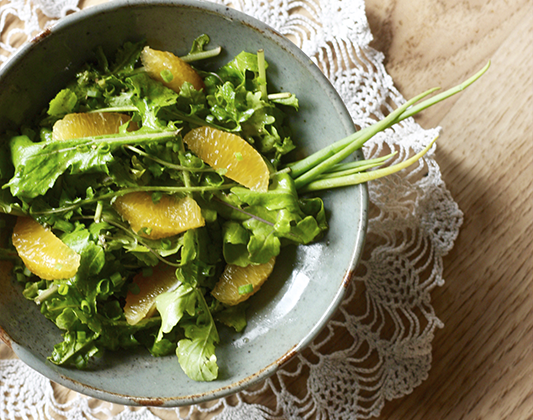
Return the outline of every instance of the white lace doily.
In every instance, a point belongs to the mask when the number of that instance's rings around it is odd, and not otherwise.
[[[368,234],[363,257],[358,270],[336,315],[313,343],[274,375],[256,387],[213,403],[176,409],[134,408],[103,403],[72,392],[68,393],[16,360],[0,360],[0,417],[45,419],[59,415],[71,419],[121,419],[125,420],[188,419],[204,413],[214,413],[217,420],[242,419],[360,419],[378,416],[385,402],[408,394],[426,378],[431,365],[432,342],[435,329],[442,326],[431,303],[430,294],[433,288],[442,284],[442,258],[451,250],[462,222],[462,214],[443,182],[438,165],[431,152],[414,168],[369,184],[370,214]],[[404,101],[383,66],[383,55],[368,46],[372,38],[367,22],[363,0],[237,0],[231,1],[217,0],[256,17],[288,36],[322,69],[341,95],[357,125],[365,126],[382,116],[382,110]],[[45,26],[69,12],[78,10],[78,0],[15,0],[0,2],[1,63],[20,46],[20,41],[29,39]],[[399,151],[397,161],[403,160],[424,147],[436,136],[438,129],[423,130],[410,118],[400,126],[379,135],[364,147],[366,158],[391,150]],[[24,23],[18,30],[5,25],[8,14]],[[272,401],[268,406],[256,402]]]

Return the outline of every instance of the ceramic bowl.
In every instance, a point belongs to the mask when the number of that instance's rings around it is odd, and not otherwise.
[[[61,341],[60,331],[41,315],[38,306],[22,297],[20,286],[5,271],[1,277],[4,283],[0,295],[0,332],[3,339],[25,363],[50,379],[76,391],[112,402],[134,405],[178,406],[201,402],[231,394],[267,377],[309,344],[338,307],[359,257],[365,236],[367,204],[367,191],[365,185],[323,193],[330,229],[322,240],[309,246],[286,247],[270,279],[250,301],[249,324],[243,333],[236,333],[224,328],[220,330],[221,342],[217,349],[219,378],[212,382],[194,382],[184,375],[175,356],[156,358],[141,350],[130,352],[107,352],[103,357],[95,359],[85,371],[56,366],[46,361],[55,344]],[[221,45],[223,52],[212,65],[221,65],[243,50],[254,52],[263,47],[269,64],[269,84],[277,89],[294,92],[299,98],[301,110],[290,115],[294,138],[303,153],[309,153],[353,132],[354,127],[348,112],[336,91],[311,60],[288,40],[268,26],[237,11],[207,2],[185,1],[129,1],[112,1],[71,15],[34,39],[2,67],[0,74],[0,132],[19,125],[39,112],[76,72],[99,45],[109,54],[126,41],[145,39],[154,48],[184,54],[198,35],[205,33],[211,37],[211,45]],[[6,227],[13,226],[13,219],[6,217]]]

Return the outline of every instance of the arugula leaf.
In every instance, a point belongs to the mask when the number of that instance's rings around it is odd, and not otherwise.
[[[16,170],[15,176],[5,185],[11,187],[11,193],[15,196],[26,198],[32,198],[45,194],[48,189],[52,187],[58,177],[70,167],[73,174],[92,170],[108,173],[107,165],[112,159],[111,154],[103,149],[85,147],[83,148],[76,146],[85,146],[82,142],[70,141],[47,143],[49,142],[34,143],[26,136],[17,136],[12,139],[10,143],[11,150]]]
[[[49,116],[64,115],[73,111],[78,103],[78,99],[76,93],[71,90],[67,88],[60,91],[51,101],[47,112]]]
[[[247,324],[246,314],[246,310],[248,307],[247,302],[243,302],[237,305],[225,308],[221,311],[213,312],[213,315],[216,321],[220,322],[227,326],[233,328],[237,332],[242,332]]]
[[[194,124],[201,125],[205,124],[204,120],[209,111],[208,109],[206,97],[203,91],[197,91],[192,84],[185,82],[181,88],[176,101],[177,117]]]
[[[202,52],[205,50],[205,46],[210,42],[210,38],[207,34],[202,34],[195,39],[192,44],[191,50],[190,50],[189,54],[194,54]]]
[[[116,54],[115,59],[111,67],[110,72],[114,74],[121,73],[131,73],[135,68],[140,56],[142,50],[145,45],[145,41],[141,41],[136,43],[128,42],[124,43],[118,50]]]
[[[26,215],[26,212],[22,206],[21,203],[17,202],[10,192],[11,191],[0,189],[0,212],[17,216],[22,216]]]
[[[114,161],[113,151],[124,144],[133,144],[162,141],[166,141],[175,137],[176,131],[164,131],[157,133],[153,133],[147,130],[141,129],[136,132],[104,136],[80,138],[70,140],[33,143],[26,135],[12,137],[10,147],[16,175],[2,188],[10,187],[13,196],[28,199],[43,195],[51,188],[59,177],[69,169],[71,174],[98,172],[104,174],[109,174],[108,166]]]
[[[156,341],[160,341],[163,337],[163,334],[170,333],[182,318],[185,313],[188,313],[191,317],[195,315],[195,311],[197,300],[197,294],[192,286],[185,284],[180,284],[177,289],[160,294],[156,299],[156,307],[161,316],[162,322]]]
[[[299,110],[299,103],[298,99],[295,95],[291,93],[285,94],[283,93],[279,93],[281,94],[273,94],[268,96],[268,98],[271,102],[282,105],[294,108],[296,111]]]
[[[223,252],[225,261],[229,263],[244,267],[250,264],[250,258],[247,246],[250,240],[250,232],[241,225],[241,224],[234,221],[227,221],[223,227],[224,234],[223,241]]]
[[[165,129],[167,125],[158,119],[158,114],[161,109],[175,104],[178,98],[178,94],[161,83],[149,77],[147,73],[138,73],[127,78],[126,81],[131,87],[134,93],[131,97],[132,104],[138,109],[142,117],[142,123],[144,127],[148,127],[157,130]]]
[[[225,211],[225,216],[232,222],[224,224],[224,256],[227,262],[241,266],[246,266],[252,263],[266,263],[273,256],[277,256],[282,245],[281,238],[297,244],[307,244],[317,239],[327,228],[326,218],[322,200],[318,198],[303,200],[298,197],[293,181],[289,175],[281,173],[275,176],[267,192],[260,192],[252,191],[242,187],[234,187],[226,198],[226,205],[233,203],[233,211]]]
[[[222,49],[220,46],[209,50],[205,49],[205,47],[210,41],[209,35],[202,34],[193,41],[191,49],[189,53],[185,55],[180,57],[183,61],[187,62],[191,62],[211,58],[219,55]],[[205,76],[204,72],[197,70],[202,77],[206,77]]]
[[[247,98],[248,106],[255,111],[252,116],[242,124],[242,136],[255,146],[261,153],[266,155],[273,154],[275,160],[278,160],[284,155],[295,149],[295,146],[290,136],[290,132],[288,128],[284,126],[284,114],[276,107],[269,102],[262,100],[257,92],[253,96],[248,93]]]
[[[196,290],[199,306],[197,320],[184,320],[182,323],[186,338],[179,341],[176,351],[180,365],[189,378],[198,381],[211,381],[216,379],[218,375],[218,367],[215,352],[216,345],[219,341],[219,336],[215,324],[203,295],[197,288]]]
[[[142,330],[152,331],[159,326],[160,319],[156,317],[151,318],[145,319],[134,325],[130,325],[122,318],[115,320],[105,319],[103,322],[103,331],[96,341],[96,345],[100,348],[107,349],[115,351],[121,349],[125,349],[137,347],[141,344],[137,337]]]
[[[72,330],[87,329],[97,334],[102,333],[102,321],[99,317],[95,316],[95,307],[94,302],[90,302],[78,291],[76,287],[69,287],[66,282],[60,284],[58,292],[50,297],[42,301],[41,306],[41,313],[47,318],[54,322],[60,328],[70,331]]]
[[[72,365],[79,369],[82,369],[86,367],[91,357],[96,355],[99,351],[99,349],[95,343],[96,338],[98,338],[98,334],[83,329],[79,329],[74,331],[68,331],[63,334],[64,341],[55,345],[52,354],[48,359],[53,363],[59,365]]]
[[[241,124],[253,115],[254,110],[246,107],[246,91],[242,89],[236,89],[230,81],[218,86],[214,93],[206,97],[210,107],[210,113],[206,118],[206,122],[221,124],[229,131],[238,132],[242,129]]]
[[[218,70],[217,73],[222,80],[231,82],[235,86],[243,85],[248,82],[247,90],[254,92],[259,90],[260,83],[258,82],[257,77],[259,72],[258,59],[256,54],[243,51],[236,56],[229,62]],[[247,73],[250,72],[256,76],[252,79],[247,79]],[[265,62],[265,68],[268,68],[268,64]]]
[[[219,76],[222,83],[215,82],[206,84],[208,92],[207,97],[211,114],[205,118],[208,123],[216,122],[223,125],[225,129],[236,132],[252,144],[262,153],[268,156],[272,156],[274,165],[278,164],[281,157],[295,148],[290,136],[290,129],[286,126],[284,113],[279,109],[263,94],[264,82],[259,72],[258,55],[242,52],[218,71]],[[284,97],[277,100],[291,106],[298,107],[296,98]],[[265,63],[265,69],[269,65]]]
[[[80,256],[80,266],[75,276],[70,282],[71,286],[76,286],[83,295],[90,298],[90,302],[94,310],[96,310],[96,298],[98,294],[97,284],[100,279],[96,276],[103,270],[106,260],[103,248],[92,240],[91,232],[82,225],[78,225],[77,229],[61,237],[62,241],[73,250],[77,252]]]
[[[188,321],[183,323],[185,334],[189,339],[183,339],[178,342],[178,346],[176,351],[180,365],[188,377],[196,381],[212,381],[216,379],[218,375],[218,370],[217,359],[215,355],[215,345],[218,341],[218,335],[215,328],[214,322],[204,325],[198,325],[192,321]]]

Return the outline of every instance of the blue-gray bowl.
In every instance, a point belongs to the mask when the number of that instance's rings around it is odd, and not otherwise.
[[[362,185],[323,194],[330,228],[323,240],[311,245],[285,248],[270,279],[250,301],[249,324],[242,334],[223,329],[217,355],[220,370],[218,379],[212,382],[194,382],[183,373],[175,356],[156,358],[144,351],[126,352],[109,352],[94,361],[86,371],[56,366],[47,361],[54,345],[61,341],[60,330],[41,315],[38,306],[22,297],[20,285],[5,272],[0,278],[3,283],[0,295],[0,336],[24,362],[50,379],[76,391],[111,402],[134,405],[180,406],[210,400],[236,392],[268,376],[308,345],[324,326],[341,302],[362,250],[366,229],[368,200],[366,187]],[[0,72],[0,132],[19,125],[37,114],[66,83],[100,44],[110,53],[126,41],[144,39],[154,48],[184,54],[198,35],[205,33],[210,36],[213,44],[222,46],[224,52],[215,60],[220,65],[243,50],[254,52],[263,47],[269,63],[269,84],[283,90],[294,92],[299,98],[301,110],[290,117],[294,138],[303,153],[307,154],[353,132],[354,127],[348,112],[336,91],[310,59],[292,43],[270,27],[240,12],[208,2],[183,1],[114,1],[70,15],[34,39],[3,66]],[[6,217],[7,228],[13,225],[13,219]]]

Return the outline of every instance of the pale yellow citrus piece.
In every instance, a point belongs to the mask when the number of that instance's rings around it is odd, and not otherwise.
[[[184,82],[190,82],[198,92],[205,87],[203,80],[199,74],[187,63],[172,53],[171,52],[155,50],[147,46],[142,50],[141,59],[143,65],[150,77],[161,82],[169,88],[179,93]],[[171,76],[170,79],[162,75],[163,72],[170,72]]]
[[[116,210],[130,225],[133,230],[142,236],[152,239],[160,239],[176,235],[190,229],[198,228],[205,225],[205,220],[201,213],[201,209],[194,199],[188,196],[180,199],[167,195],[163,195],[159,201],[153,202],[151,193],[143,192],[133,192],[117,198],[113,204],[113,206]]]
[[[218,170],[226,170],[225,176],[252,190],[263,192],[268,191],[269,178],[270,174],[267,166],[264,160],[258,151],[253,148],[249,143],[237,135],[206,126],[202,126],[189,131],[185,136],[183,140],[191,151],[211,167]]]
[[[24,264],[31,272],[42,279],[49,280],[67,279],[75,276],[80,264],[80,255],[70,248],[63,242],[49,229],[47,229],[30,217],[18,217],[12,235],[12,242]]]
[[[55,140],[64,140],[87,137],[115,134],[119,132],[119,127],[130,120],[130,116],[124,114],[116,113],[94,112],[96,113],[74,113],[68,114],[54,124],[51,137]],[[133,131],[138,128],[135,123],[131,123],[127,131]]]
[[[245,267],[236,266],[232,264],[228,264],[211,293],[219,301],[228,305],[233,306],[246,300],[260,289],[272,272],[275,264],[275,257],[272,257],[267,263],[254,265],[249,265]],[[253,291],[246,293],[239,293],[239,287],[248,285],[253,285]]]
[[[155,301],[156,297],[163,293],[174,289],[179,283],[175,273],[175,269],[169,266],[161,268],[157,267],[153,269],[152,274],[146,277],[141,273],[137,274],[133,279],[132,289],[138,290],[128,291],[126,298],[126,303],[124,307],[124,314],[129,325],[134,325],[143,319],[151,316],[155,313],[156,309]]]

